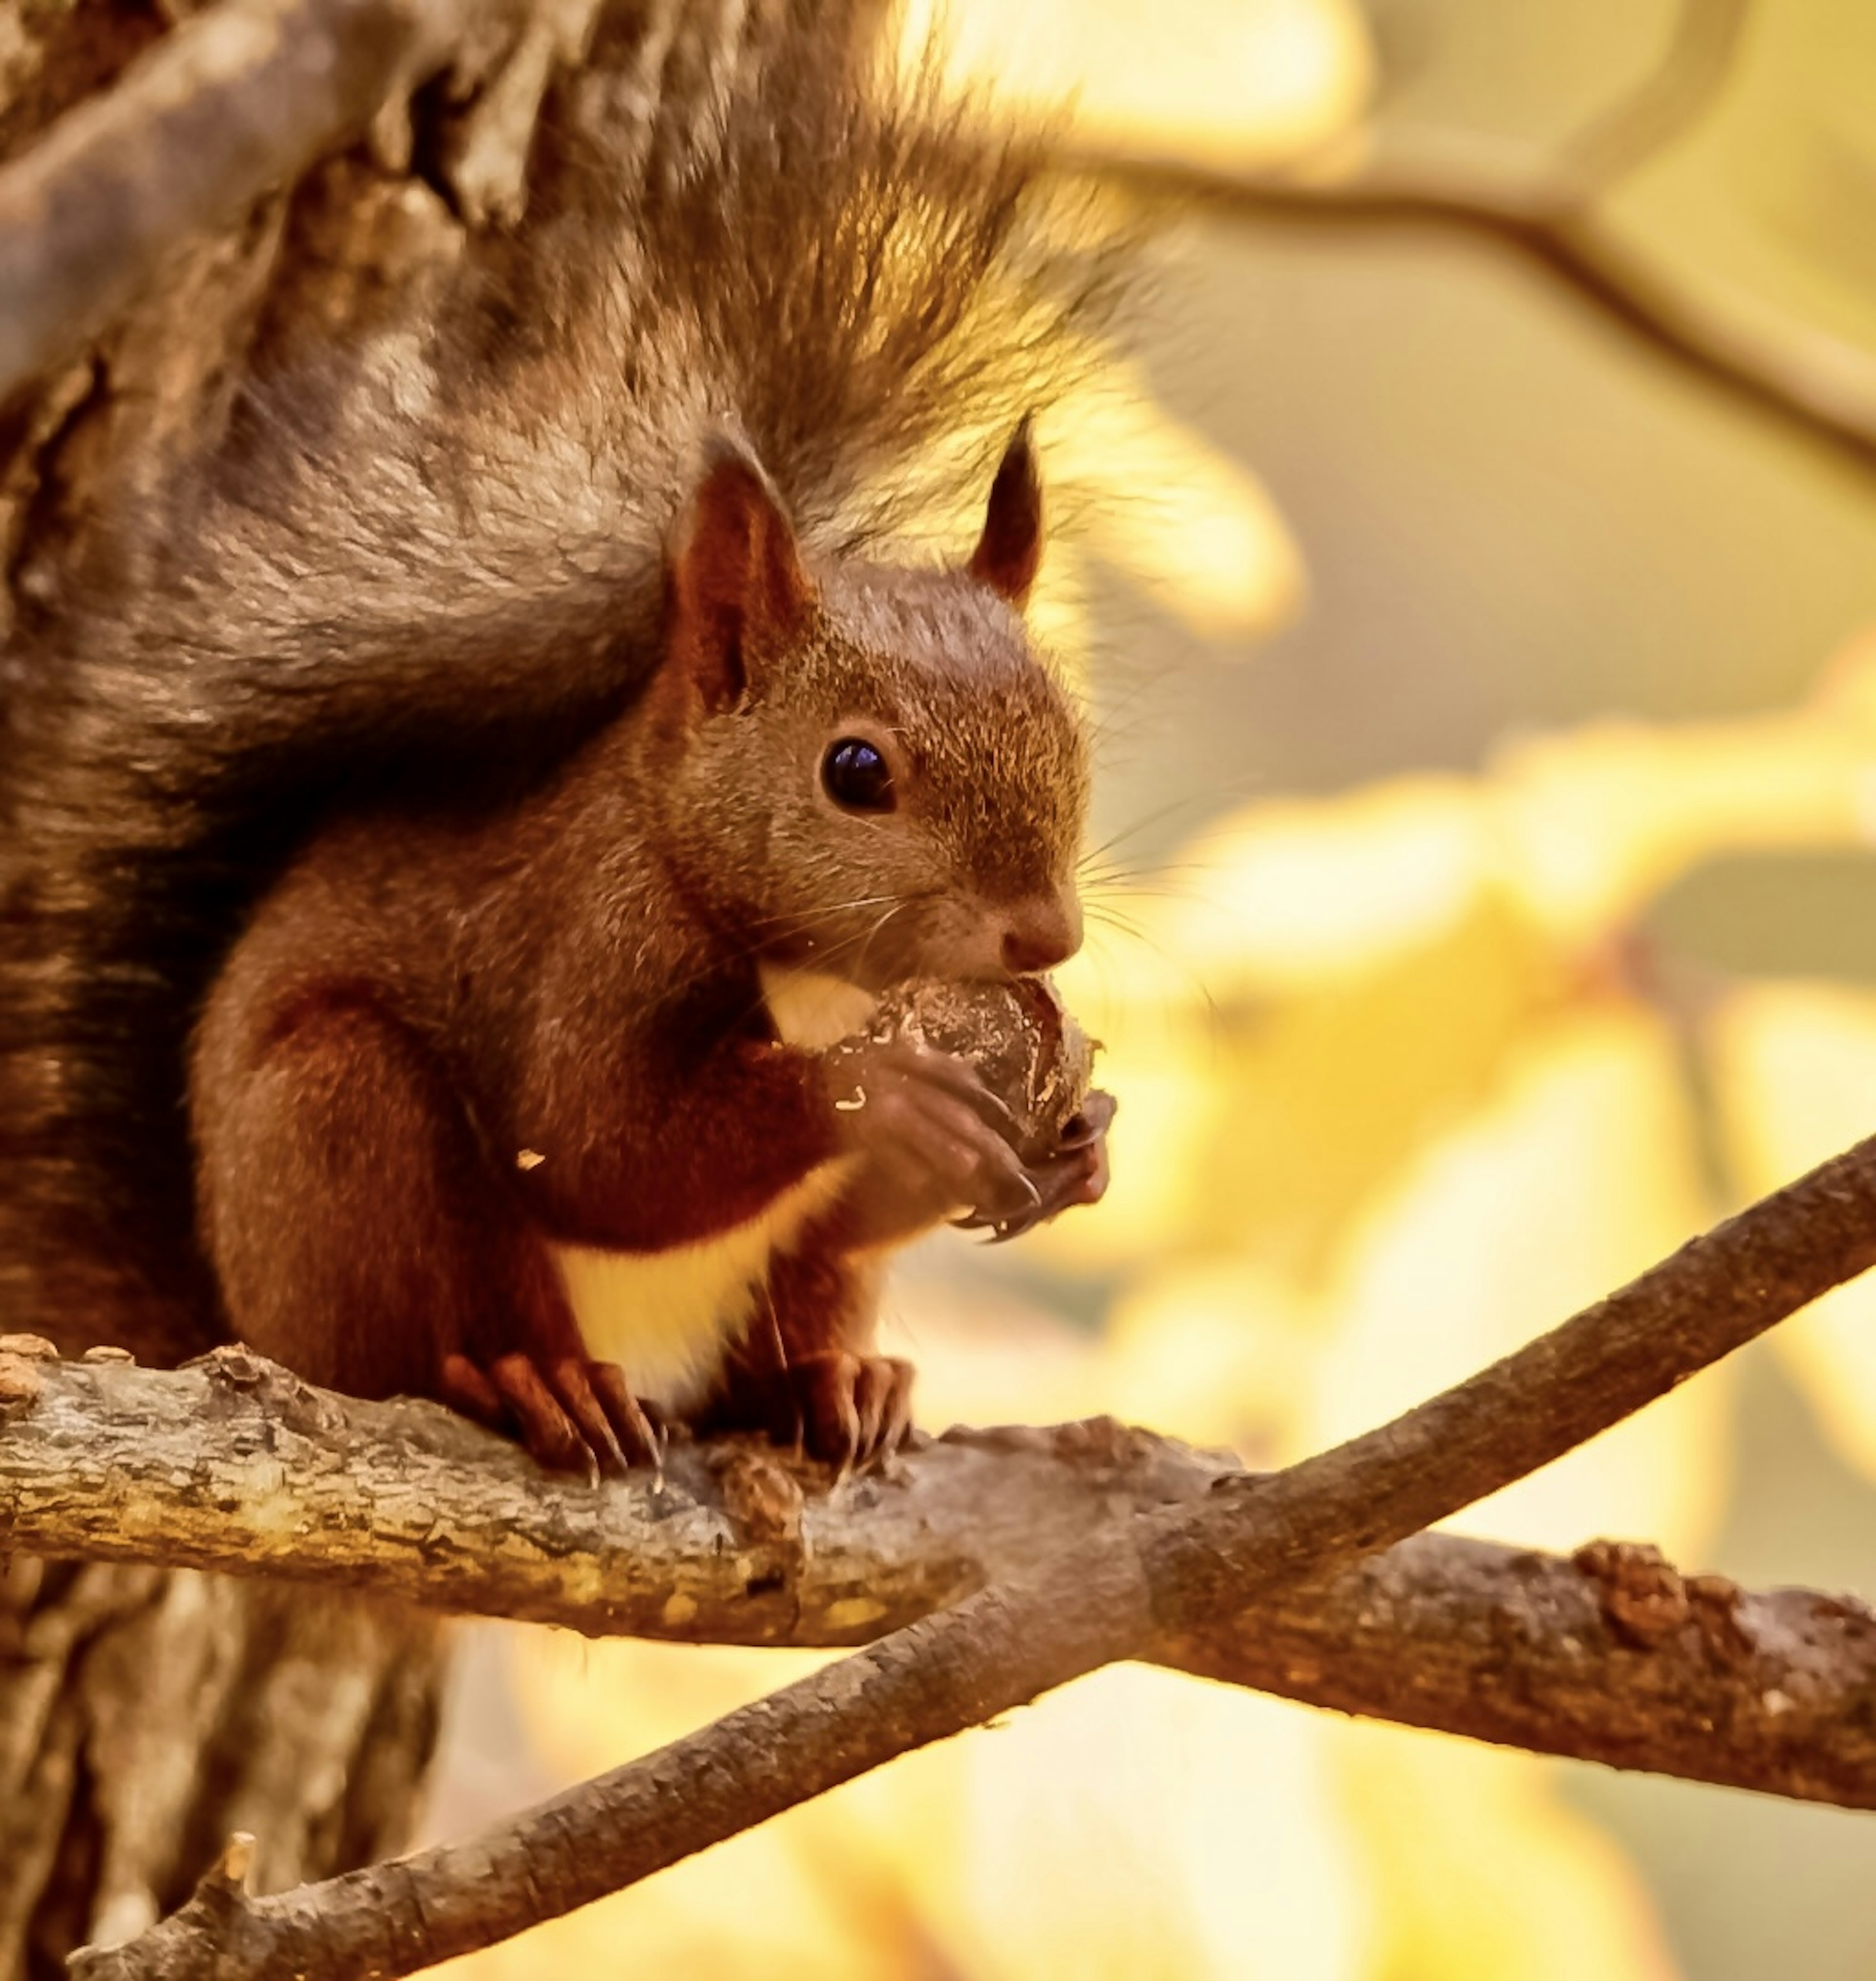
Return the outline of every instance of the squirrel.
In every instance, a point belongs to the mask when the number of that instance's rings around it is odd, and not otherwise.
[[[219,443],[23,621],[10,667],[13,759],[0,775],[0,1289],[11,1326],[170,1361],[233,1338],[348,1393],[427,1396],[516,1437],[545,1466],[612,1473],[657,1459],[670,1420],[776,1429],[843,1467],[892,1450],[910,1426],[910,1369],[874,1345],[881,1261],[944,1220],[1015,1230],[1102,1194],[1111,1100],[1093,1095],[1052,1154],[1026,1165],[1008,1110],[963,1058],[863,1029],[877,994],[910,977],[1007,979],[1049,970],[1079,945],[1076,867],[1089,784],[1078,711],[1021,618],[1043,548],[1043,497],[1026,417],[1003,449],[969,558],[936,564],[896,552],[888,528],[919,464],[1039,397],[1052,357],[1071,356],[1099,279],[1043,280],[1038,160],[950,127],[919,89],[827,58],[807,13],[772,50],[712,149],[637,185],[604,171],[603,102],[564,88],[547,108],[537,220],[473,262],[431,330],[249,388]]]

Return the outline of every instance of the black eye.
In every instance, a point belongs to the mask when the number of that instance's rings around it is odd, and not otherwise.
[[[822,779],[829,795],[844,808],[857,811],[885,811],[893,809],[896,801],[892,775],[883,754],[875,745],[858,737],[840,738],[829,747],[822,764]]]

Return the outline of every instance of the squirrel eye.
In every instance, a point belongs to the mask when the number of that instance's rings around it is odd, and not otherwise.
[[[822,781],[830,797],[846,809],[883,812],[893,809],[896,799],[891,771],[878,747],[860,737],[844,737],[829,747],[822,766]]]

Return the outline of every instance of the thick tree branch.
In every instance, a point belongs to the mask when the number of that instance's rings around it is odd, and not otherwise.
[[[231,225],[266,191],[290,181],[321,155],[360,135],[388,102],[423,80],[502,14],[505,0],[224,0],[184,22],[141,58],[114,87],[71,109],[34,148],[0,171],[0,401],[72,355],[146,283],[165,256],[191,238]]]
[[[52,1555],[291,1577],[454,1610],[557,1624],[586,1632],[733,1643],[851,1646],[873,1640],[1006,1576],[1032,1569],[1137,1510],[1200,1499],[1229,1463],[1115,1424],[956,1435],[910,1455],[889,1479],[866,1475],[834,1486],[824,1468],[793,1467],[765,1444],[674,1445],[661,1483],[645,1473],[593,1486],[542,1473],[516,1447],[429,1403],[371,1403],[322,1392],[243,1350],[225,1350],[183,1370],[161,1373],[113,1361],[60,1362],[22,1356],[0,1337],[0,1544]]]
[[[1720,1576],[1681,1577],[1652,1548],[1595,1542],[1567,1560],[1442,1534],[1418,1536],[1345,1573],[1326,1589],[1261,1606],[1186,1636],[1162,1636],[1153,1650],[1155,1661],[1332,1709],[1536,1751],[1858,1808],[1876,1807],[1876,1729],[1867,1707],[1876,1678],[1876,1615],[1861,1603],[1798,1589],[1748,1593]]]
[[[178,1373],[6,1357],[0,1343],[0,1394],[15,1399],[0,1448],[0,1534],[52,1553],[284,1576],[585,1631],[734,1643],[852,1644],[883,1634],[1158,1507],[1200,1501],[1230,1462],[1112,1422],[952,1434],[910,1455],[890,1476],[840,1484],[753,1443],[677,1447],[662,1489],[643,1479],[590,1489],[544,1479],[515,1449],[428,1404],[369,1404],[313,1391],[287,1373],[233,1350]],[[1602,1550],[1573,1562],[1448,1536],[1420,1536],[1329,1585],[1143,1647],[1153,1661],[1336,1709],[1530,1748],[1854,1806],[1876,1806],[1876,1727],[1860,1731],[1853,1704],[1876,1680],[1876,1623],[1857,1605],[1801,1590],[1747,1595],[1715,1577],[1685,1582],[1645,1550]]]
[[[405,1974],[589,1902],[900,1754],[988,1720],[1105,1663],[1148,1653],[1169,1636],[1194,1638],[1234,1613],[1283,1601],[1549,1462],[1876,1261],[1876,1140],[1870,1140],[1751,1207],[1540,1340],[1385,1426],[1274,1476],[1220,1477],[1202,1500],[1120,1521],[640,1762],[589,1783],[477,1838],[274,1897],[249,1901],[223,1884],[126,1948],[86,1956],[78,1971],[91,1976],[300,1973],[309,1977]],[[1619,1586],[1619,1563],[1598,1573]]]

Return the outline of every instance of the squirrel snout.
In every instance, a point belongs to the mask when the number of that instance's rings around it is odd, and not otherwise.
[[[1003,912],[1000,961],[1010,974],[1020,975],[1044,972],[1067,960],[1080,947],[1083,930],[1079,903],[1071,892],[1029,897]]]

